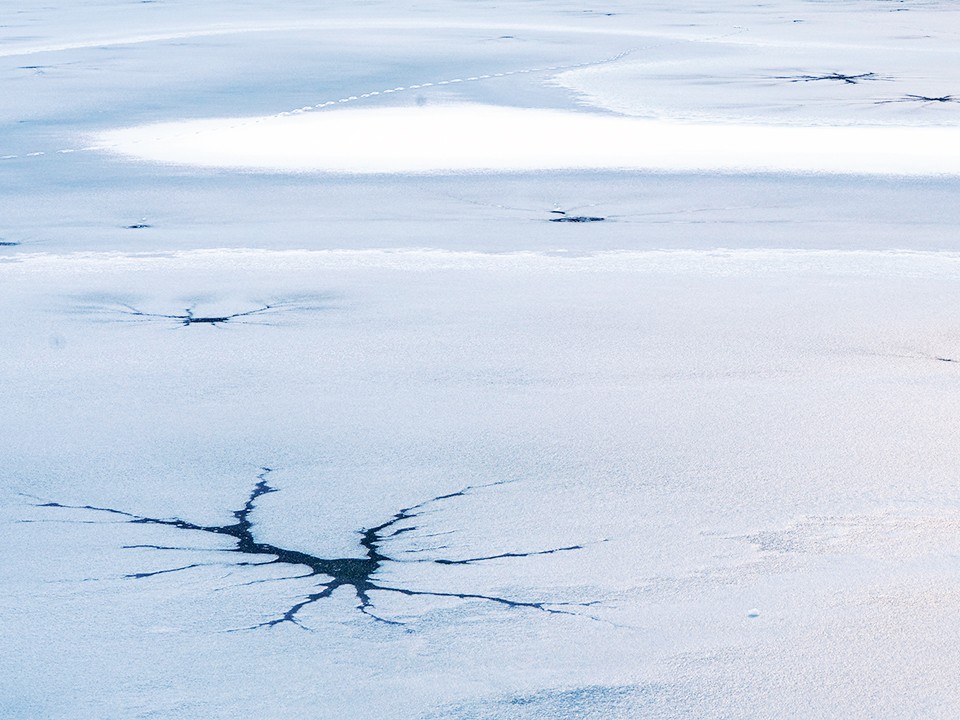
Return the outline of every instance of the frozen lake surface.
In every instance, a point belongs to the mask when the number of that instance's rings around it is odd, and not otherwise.
[[[960,10],[944,0],[818,2],[577,5],[569,2],[324,4],[153,1],[71,5],[14,0],[0,12],[0,372],[3,558],[0,569],[0,718],[316,718],[401,720],[956,717],[960,580],[958,377]]]

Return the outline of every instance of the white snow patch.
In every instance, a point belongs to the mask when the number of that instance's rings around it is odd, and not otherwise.
[[[332,271],[382,270],[408,272],[477,271],[487,273],[560,274],[577,273],[584,274],[637,273],[726,277],[813,274],[835,277],[956,278],[960,275],[960,253],[950,251],[753,249],[735,248],[580,252],[576,253],[521,251],[501,253],[444,250],[428,248],[297,250],[271,250],[255,248],[213,248],[172,251],[132,252],[21,253],[0,259],[0,278],[36,275],[92,273],[150,268],[159,271],[173,271],[189,267],[199,271],[219,272],[249,268],[287,273],[306,272],[311,276]]]
[[[800,127],[690,124],[554,110],[513,108],[474,104],[357,109],[261,118],[200,120],[147,125],[107,132],[98,137],[100,149],[157,162],[211,167],[352,173],[384,173],[592,168],[691,171],[837,173],[896,175],[960,175],[960,127]]]

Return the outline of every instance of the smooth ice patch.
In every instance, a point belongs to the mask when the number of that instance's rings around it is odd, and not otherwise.
[[[258,118],[201,120],[148,125],[112,131],[98,136],[99,149],[152,161],[199,166],[296,172],[387,173],[462,171],[514,171],[582,168],[675,171],[777,172],[913,175],[960,175],[960,127],[807,127],[691,124],[564,111],[461,104],[457,105],[338,110]]]

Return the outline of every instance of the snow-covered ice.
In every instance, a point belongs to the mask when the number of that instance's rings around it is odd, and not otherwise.
[[[144,126],[109,132],[94,140],[103,149],[153,161],[209,167],[352,173],[391,173],[445,171],[523,171],[533,169],[636,169],[662,171],[790,172],[913,175],[960,175],[960,127],[859,127],[691,124],[582,113],[466,104],[339,111],[266,118],[205,120]]]
[[[0,392],[3,554],[0,572],[0,718],[579,718],[956,717],[960,595],[958,279],[957,122],[960,111],[960,12],[945,0],[580,5],[572,2],[322,4],[105,0],[94,5],[14,0],[0,11]]]

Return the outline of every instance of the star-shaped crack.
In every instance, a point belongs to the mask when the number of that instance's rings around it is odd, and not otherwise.
[[[388,563],[425,562],[443,565],[471,565],[483,562],[568,552],[583,549],[582,544],[527,552],[510,552],[460,559],[400,560],[389,555],[386,546],[395,538],[418,528],[403,524],[418,517],[431,506],[462,497],[477,490],[503,485],[506,481],[467,486],[455,492],[437,496],[403,509],[384,522],[361,531],[359,542],[364,556],[351,558],[325,558],[259,541],[256,536],[251,516],[260,497],[278,491],[266,481],[271,469],[264,468],[242,508],[232,513],[234,521],[223,525],[202,525],[178,518],[158,518],[139,515],[114,508],[46,502],[36,503],[36,507],[84,510],[120,516],[130,523],[160,525],[182,530],[232,538],[235,546],[219,551],[238,554],[246,558],[231,564],[237,566],[255,566],[284,565],[305,569],[302,573],[281,578],[258,579],[246,584],[304,578],[323,578],[319,583],[319,590],[302,597],[279,615],[246,629],[271,627],[287,623],[306,628],[300,616],[304,609],[330,596],[340,588],[352,588],[358,602],[357,610],[377,621],[392,625],[405,624],[377,615],[371,594],[377,592],[413,597],[427,597],[482,601],[510,608],[526,609],[552,614],[581,615],[576,609],[590,607],[597,602],[572,602],[520,600],[498,595],[464,592],[423,590],[383,583],[377,579],[378,572]],[[192,563],[184,566],[156,571],[130,574],[127,578],[140,579],[202,567],[207,563]],[[164,545],[130,545],[124,547],[162,550],[179,550],[196,549]]]

